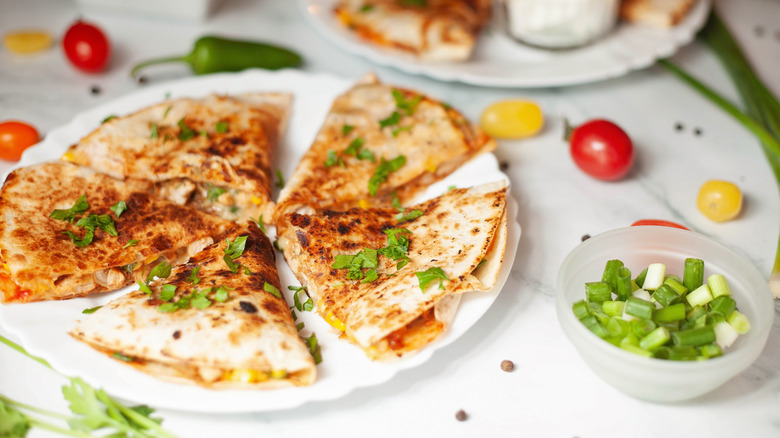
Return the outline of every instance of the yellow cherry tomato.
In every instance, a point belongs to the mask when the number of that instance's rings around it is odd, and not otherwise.
[[[487,134],[497,138],[515,139],[529,137],[535,135],[542,129],[544,122],[544,117],[542,111],[536,103],[526,100],[507,100],[493,103],[484,110],[481,116],[481,124],[482,128]]]
[[[716,222],[723,222],[728,221],[736,217],[741,210],[742,204],[742,194],[739,188],[734,184],[730,182],[718,180],[709,180],[702,185],[698,193],[697,200],[697,208],[708,218]]]
[[[54,40],[51,34],[45,31],[39,30],[23,30],[6,33],[3,38],[4,44],[9,51],[17,53],[32,53],[42,51],[52,46]]]

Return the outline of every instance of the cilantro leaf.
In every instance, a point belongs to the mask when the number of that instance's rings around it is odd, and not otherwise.
[[[0,395],[0,437],[19,438],[24,438],[31,427],[30,420],[25,414],[11,405],[11,401]]]
[[[394,111],[391,115],[386,118],[379,121],[380,127],[381,128],[396,125],[400,123],[401,115],[398,111]]]
[[[54,209],[50,215],[51,218],[65,221],[69,222],[73,222],[75,220],[75,216],[84,212],[89,209],[89,205],[87,201],[85,195],[81,195],[70,209]]]
[[[232,259],[236,259],[242,255],[245,248],[248,235],[238,236],[233,242],[226,238],[227,246],[224,252],[227,255]]]
[[[147,284],[152,281],[156,277],[161,279],[166,278],[170,275],[172,266],[166,262],[161,262],[153,267],[147,277]]]
[[[101,121],[101,124],[103,124],[109,121],[118,117],[119,116],[114,115],[110,115],[106,117]]]
[[[276,170],[277,182],[274,184],[279,188],[284,188],[285,184],[283,176],[280,170],[278,169]]]
[[[397,129],[392,130],[392,135],[393,137],[397,137],[400,132],[409,130],[413,129],[412,128],[411,124],[410,126],[406,126],[395,128]]]
[[[70,238],[73,244],[77,247],[84,247],[88,246],[92,242],[94,235],[94,230],[87,230],[87,232],[83,238],[79,238],[76,234],[70,231],[66,230],[61,233],[67,234]]]
[[[415,219],[423,215],[423,211],[415,209],[408,212],[404,212],[398,213],[394,218],[400,223]]]
[[[157,308],[158,312],[167,313],[171,313],[175,311],[179,308],[175,302],[167,302],[162,304]]]
[[[429,283],[438,279],[439,281],[439,289],[444,289],[443,282],[445,280],[449,280],[446,274],[440,267],[432,267],[424,271],[419,272],[415,272],[416,277],[417,276],[421,290],[424,292]]]
[[[225,188],[210,185],[207,192],[207,197],[208,201],[212,202],[216,202],[219,197],[227,191]]]
[[[392,199],[392,207],[397,209],[399,212],[403,212],[405,210],[402,206],[400,200],[398,196],[394,191],[391,195]]]
[[[130,239],[123,247],[123,249],[125,249],[132,246],[137,246],[137,245],[139,241],[135,239]]]
[[[114,352],[112,355],[113,358],[126,362],[132,362],[136,359],[134,357],[122,354],[121,352]]]
[[[375,6],[372,4],[366,4],[361,7],[360,12],[364,13],[373,10]]]
[[[225,121],[220,121],[216,123],[215,127],[215,131],[218,133],[226,133],[228,130],[228,123]]]
[[[276,297],[279,298],[283,298],[279,289],[273,285],[267,282],[264,282],[264,288],[263,286],[264,291],[270,293]]]
[[[147,294],[147,295],[151,295],[153,293],[148,285],[148,284],[138,281],[137,282],[138,287],[139,285],[139,290]]]
[[[185,119],[183,116],[177,123],[180,129],[180,133],[178,135],[178,139],[182,141],[186,141],[192,138],[197,134],[185,123]]]
[[[347,136],[355,127],[354,126],[345,124],[342,128],[342,134],[343,136]]]
[[[375,268],[371,268],[365,272],[365,278],[360,282],[363,283],[369,283],[374,281],[378,279],[378,274]]]
[[[175,296],[175,292],[177,288],[175,285],[170,284],[166,284],[162,286],[160,294],[160,299],[164,301],[170,301]]]
[[[196,308],[202,310],[210,306],[213,303],[208,298],[205,291],[199,291],[194,293],[192,298],[190,301],[191,305]]]
[[[332,167],[336,165],[339,165],[345,168],[345,164],[341,158],[336,151],[330,150],[324,163],[325,167]]]
[[[266,231],[263,218],[263,214],[260,214],[258,219],[256,222],[258,226],[263,233],[267,232]]]
[[[226,287],[220,286],[215,292],[215,298],[214,296],[215,301],[222,302],[226,302],[229,297],[228,289]]]
[[[128,209],[128,207],[125,201],[121,200],[117,202],[117,203],[110,207],[110,210],[114,212],[115,215],[118,219],[122,214],[122,213]]]
[[[234,274],[238,272],[238,269],[241,265],[238,263],[233,261],[233,260],[228,254],[224,254],[223,258],[229,270]]]
[[[200,269],[200,266],[195,266],[190,272],[186,280],[190,282],[195,285],[196,284],[200,283],[200,278],[198,277],[198,273]]]
[[[410,99],[406,99],[403,92],[397,89],[392,89],[392,95],[395,101],[397,107],[408,115],[412,115],[416,107],[422,100],[422,96],[418,95]],[[407,1],[412,1],[410,0],[404,0]]]
[[[347,147],[344,151],[344,154],[348,155],[357,156],[359,151],[362,147],[365,141],[362,137],[356,137]]]
[[[150,129],[151,128],[150,138],[153,139],[157,139],[159,138],[158,127],[156,123],[151,123]]]
[[[406,163],[406,159],[404,155],[400,155],[389,161],[382,159],[379,165],[370,179],[368,185],[369,192],[372,196],[376,196],[379,186],[388,179],[390,173],[399,169]]]
[[[84,314],[89,314],[93,313],[102,307],[103,306],[95,306],[95,307],[83,309],[81,313]]]

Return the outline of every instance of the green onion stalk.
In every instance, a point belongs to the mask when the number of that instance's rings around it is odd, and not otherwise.
[[[759,140],[769,164],[780,188],[780,102],[767,88],[755,73],[732,35],[713,9],[699,36],[716,54],[734,82],[745,107],[744,112],[726,99],[668,60],[659,60],[659,64],[688,84],[729,114],[755,135]],[[769,279],[769,286],[775,298],[780,298],[780,240],[779,238],[775,259]]]

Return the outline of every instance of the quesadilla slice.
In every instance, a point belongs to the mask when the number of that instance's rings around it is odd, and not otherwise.
[[[211,245],[195,255],[185,264],[173,268],[168,276],[132,292],[113,300],[78,322],[69,334],[98,350],[156,377],[216,388],[239,389],[261,389],[312,384],[316,376],[316,367],[308,348],[299,336],[289,308],[281,294],[274,251],[269,240],[254,223],[246,227],[238,227],[227,234],[225,239]]]
[[[327,211],[310,215],[290,213],[287,218],[289,226],[278,240],[287,261],[296,276],[317,304],[318,313],[364,351],[371,359],[384,360],[401,356],[418,350],[438,337],[453,320],[461,293],[475,291],[488,291],[496,283],[507,239],[506,188],[503,181],[466,189],[454,189],[441,196],[401,211],[394,209],[354,209],[343,212]]]
[[[273,209],[271,165],[275,149],[287,120],[292,98],[291,94],[271,93],[247,93],[234,96],[221,96],[211,95],[201,99],[183,98],[162,102],[126,116],[113,118],[105,122],[96,130],[71,147],[62,159],[93,168],[119,179],[138,179],[152,182],[157,194],[176,203],[193,207],[229,220],[257,219],[261,214],[269,223]]]
[[[148,184],[118,180],[88,168],[60,161],[16,169],[8,176],[0,192],[0,254],[3,264],[0,274],[0,287],[3,301],[33,301],[70,298],[118,289],[133,282],[134,278],[145,279],[155,266],[182,263],[191,255],[219,238],[233,223],[160,198],[148,191]]]
[[[285,224],[280,221],[289,212],[309,213],[326,210],[345,210],[355,207],[389,207],[399,203],[404,204],[435,181],[442,179],[468,160],[481,153],[493,150],[497,146],[494,141],[450,106],[413,91],[394,87],[380,83],[375,75],[367,75],[347,92],[336,98],[319,132],[279,195],[275,216],[276,228],[283,231]]]
[[[480,32],[489,19],[491,4],[489,0],[339,0],[333,10],[339,21],[359,38],[377,46],[401,51],[426,61],[464,61],[470,57]]]

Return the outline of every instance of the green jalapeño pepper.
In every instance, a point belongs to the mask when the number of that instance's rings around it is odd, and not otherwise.
[[[302,62],[302,58],[296,53],[284,48],[263,43],[257,42],[228,39],[214,36],[204,36],[197,40],[191,53],[183,56],[175,56],[149,60],[140,63],[133,67],[130,75],[134,77],[141,69],[150,65],[172,62],[185,62],[189,64],[193,72],[198,75],[219,72],[239,71],[249,68],[262,68],[272,70],[297,66]]]

